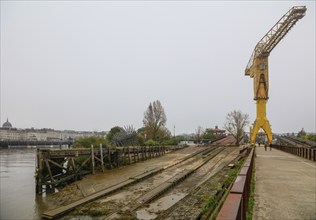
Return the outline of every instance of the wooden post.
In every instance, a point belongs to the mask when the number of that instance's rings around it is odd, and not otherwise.
[[[101,164],[102,170],[104,173],[104,164],[103,151],[102,144],[100,144],[100,150]]]
[[[137,162],[135,160],[136,155],[135,154],[134,148],[132,148],[132,151],[133,163]]]
[[[120,164],[119,159],[120,155],[119,154],[119,149],[118,151],[117,147],[115,147],[116,160],[116,164],[118,168]]]
[[[36,181],[36,193],[40,194],[41,196],[42,192],[42,172],[43,168],[42,163],[42,153],[40,149],[37,149],[37,160]]]
[[[149,147],[145,146],[145,160],[149,159],[148,158],[148,148]]]
[[[131,163],[130,149],[128,145],[128,161],[130,165]]]
[[[111,160],[111,151],[109,146],[108,148],[108,162],[110,166],[111,167],[112,167]]]
[[[122,149],[121,155],[123,156],[121,156],[122,160],[122,164],[125,165],[126,163],[126,150],[124,146]]]
[[[51,177],[51,182],[54,182],[54,180],[51,170],[49,163],[47,159],[45,159],[45,163],[47,167],[49,173],[50,179]]]
[[[92,173],[95,174],[95,167],[94,152],[94,147],[95,146],[91,145],[91,153],[92,167]]]
[[[76,177],[77,171],[74,159],[75,158],[71,157],[72,167],[73,168],[73,172],[75,175],[75,179],[77,179],[77,175]]]

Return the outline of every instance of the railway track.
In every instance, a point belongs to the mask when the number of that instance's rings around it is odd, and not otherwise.
[[[53,219],[58,218],[69,213],[75,220],[77,215],[89,215],[90,208],[99,213],[106,219],[121,219],[127,216],[133,215],[140,219],[146,219],[148,216],[155,217],[169,209],[179,201],[188,196],[200,185],[224,167],[235,158],[237,157],[239,152],[238,148],[218,146],[209,146],[194,152],[172,163],[165,166],[158,166],[154,169],[129,178],[129,179],[113,186],[95,193],[72,203],[44,213],[43,216],[44,219]],[[161,203],[165,204],[162,209],[157,209],[157,214],[151,209]]]
[[[155,182],[149,188],[149,190],[144,191],[139,196],[133,195],[137,198],[131,203],[125,205],[124,210],[130,211],[134,212],[141,209],[142,207],[146,206],[159,197],[160,197],[168,191],[172,190],[172,188],[176,187],[183,181],[204,165],[210,160],[225,149],[222,147],[211,148],[210,151],[203,152],[191,158],[191,160],[186,162],[183,164],[179,164],[179,167],[175,167],[172,169],[165,172],[160,173],[157,177],[151,177],[157,180],[159,179],[163,181]],[[153,180],[149,179],[146,182],[142,183],[138,186],[131,187],[128,191],[132,190],[133,192],[138,191],[139,193],[139,187],[142,187],[143,184],[148,184]],[[119,215],[120,210],[117,210],[110,215],[105,219],[111,219],[122,218]]]
[[[236,144],[236,139],[231,135],[230,135],[226,137],[213,142],[212,145],[229,145]]]
[[[227,148],[220,146],[215,146],[196,153],[194,155],[190,155],[184,160],[154,175],[135,184],[128,186],[123,189],[104,198],[98,200],[94,202],[93,206],[105,210],[109,210],[105,219],[124,219],[132,215],[140,219],[154,218],[159,216],[159,214],[171,209],[177,202],[188,196],[198,187],[211,177],[230,163],[234,159],[238,156],[239,152],[238,148]],[[74,217],[82,211],[79,207],[72,215]]]
[[[186,179],[155,200],[144,205],[136,210],[137,218],[140,219],[146,219],[149,217],[147,216],[154,217],[157,219],[175,219],[179,217],[179,213],[183,215],[182,220],[186,216],[199,216],[201,209],[194,209],[195,205],[201,203],[204,198],[203,195],[203,191],[200,195],[199,199],[187,199],[183,204],[184,199],[199,194],[199,189],[201,185],[230,163],[238,155],[238,151],[233,154],[234,149],[230,148],[223,148],[215,154],[209,156],[203,164],[194,171],[194,173]],[[177,206],[175,205],[179,202],[181,205]]]
[[[158,166],[154,169],[148,170],[142,173],[131,177],[126,180],[99,191],[69,204],[57,208],[43,213],[42,217],[45,219],[54,219],[62,216],[68,213],[73,210],[77,207],[86,204],[90,203],[98,199],[111,194],[128,186],[133,185],[131,184],[143,185],[142,181],[143,181],[152,176],[158,176],[159,181],[163,180],[159,177],[159,173],[163,172],[168,173],[172,175],[184,166],[193,162],[196,158],[201,157],[206,154],[216,149],[216,147],[211,147],[209,148],[201,148],[200,150],[196,150],[192,152],[188,155],[180,159],[175,161],[175,162],[162,167]]]
[[[308,147],[308,148],[312,147],[316,147],[316,143],[314,143],[311,141],[306,140],[302,140],[296,137],[286,136],[284,137],[289,140],[290,140],[296,144],[293,146],[302,147]]]

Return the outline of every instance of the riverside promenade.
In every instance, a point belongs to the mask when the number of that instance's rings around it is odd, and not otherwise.
[[[295,220],[316,219],[316,163],[312,161],[274,149],[271,152],[269,146],[266,152],[264,147],[256,147],[256,154],[255,167],[256,171],[255,178],[255,191],[254,198],[255,200],[253,218],[255,220],[280,220]]]

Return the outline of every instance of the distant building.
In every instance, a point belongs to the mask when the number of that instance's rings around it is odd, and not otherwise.
[[[8,121],[8,117],[7,120],[2,126],[2,128],[11,129],[12,128],[12,124]]]
[[[216,125],[214,129],[212,128],[211,127],[211,131],[213,131],[214,135],[219,136],[224,136],[226,131],[224,130],[219,129],[217,125]]]
[[[63,131],[51,129],[44,128],[42,129],[33,129],[35,128],[21,129],[13,128],[12,124],[7,120],[0,128],[0,141],[10,140],[29,141],[46,141],[71,140],[75,140],[80,138],[83,137],[95,136],[104,137],[106,136],[107,132],[102,132],[80,131],[68,131],[70,130]]]
[[[194,141],[180,141],[179,145],[195,145]]]

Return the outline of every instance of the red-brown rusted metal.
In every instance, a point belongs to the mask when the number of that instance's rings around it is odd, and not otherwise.
[[[240,194],[236,194],[230,193],[232,194],[229,194],[218,216],[217,215],[217,220],[241,220],[243,215],[242,210],[242,195]]]

